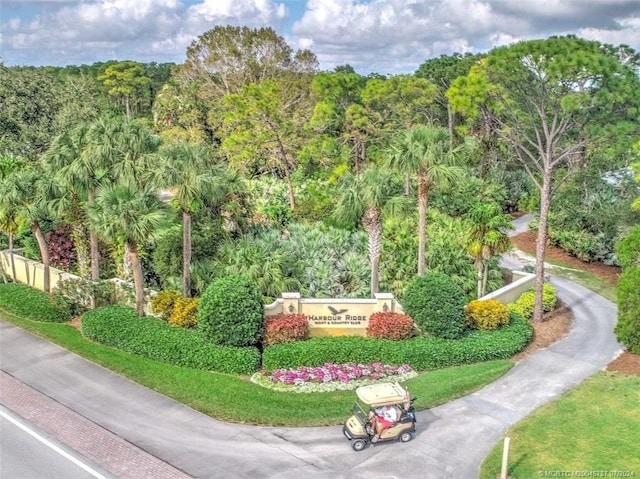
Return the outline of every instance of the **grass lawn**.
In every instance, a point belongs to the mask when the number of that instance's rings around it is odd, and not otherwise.
[[[553,403],[542,407],[536,412],[513,427],[506,435],[511,438],[511,450],[509,458],[509,475],[515,479],[546,477],[543,472],[570,471],[631,471],[634,475],[618,476],[608,475],[600,477],[640,477],[640,377],[608,372],[601,372],[588,379],[580,386]],[[500,472],[503,443],[501,441],[486,459],[481,469],[481,479],[494,479]],[[574,474],[566,477],[579,477]],[[582,477],[598,477],[583,475]]]
[[[339,425],[349,416],[352,405],[356,397],[354,391],[297,394],[272,391],[249,382],[245,378],[173,366],[143,358],[92,342],[84,338],[76,328],[66,324],[42,323],[26,320],[2,311],[2,318],[22,328],[45,338],[81,356],[204,413],[219,419],[233,422],[268,425],[295,426]],[[500,360],[439,370],[422,374],[404,383],[414,397],[418,398],[415,404],[417,409],[426,409],[472,392],[493,381],[507,372],[514,364],[509,360]]]
[[[595,274],[580,270],[574,268],[561,262],[551,260],[546,262],[552,266],[547,268],[548,272],[581,285],[608,299],[609,301],[616,302],[616,287],[614,284],[604,281]]]

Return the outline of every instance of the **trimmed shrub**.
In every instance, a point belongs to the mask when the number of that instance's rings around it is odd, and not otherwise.
[[[380,339],[399,340],[407,339],[413,336],[415,332],[415,327],[413,319],[408,315],[392,312],[376,312],[370,317],[367,329],[367,337]]]
[[[556,308],[557,301],[557,293],[556,288],[550,284],[546,283],[543,286],[543,312],[549,312]]]
[[[618,320],[615,331],[618,340],[626,346],[632,352],[640,355],[640,267],[629,267],[624,270],[619,280],[617,287]]]
[[[82,278],[71,278],[60,280],[52,291],[53,302],[62,308],[66,308],[72,316],[78,316],[91,308],[92,299],[94,307],[100,307],[116,303],[116,288],[115,283],[108,281],[94,281]]]
[[[616,247],[617,260],[620,266],[624,269],[634,267],[640,267],[640,224],[631,229],[627,235],[622,239],[619,242]]]
[[[241,347],[256,345],[262,334],[264,310],[262,300],[262,293],[256,284],[245,278],[234,275],[215,279],[204,293],[199,304],[198,325],[201,332],[209,339],[216,344]]]
[[[509,309],[499,301],[495,300],[473,300],[465,307],[465,315],[467,323],[471,328],[481,330],[494,330],[501,326],[508,324],[510,317]]]
[[[402,301],[402,305],[405,312],[414,319],[419,328],[425,333],[445,339],[460,339],[467,331],[464,315],[465,295],[461,288],[456,285],[451,278],[441,272],[431,272],[421,276],[415,277],[407,286]]]
[[[307,316],[303,314],[281,314],[267,317],[265,324],[263,345],[271,345],[284,342],[305,340],[308,336],[309,328]]]
[[[169,324],[176,326],[191,328],[197,326],[198,305],[201,298],[185,298],[179,297],[175,303],[171,315],[168,320]]]
[[[54,303],[52,297],[46,293],[26,285],[15,283],[2,283],[0,286],[0,307],[8,312],[31,320],[47,322],[65,322],[70,320],[71,316],[69,310]]]
[[[102,344],[120,349],[124,351],[174,365],[233,374],[249,374],[258,370],[260,357],[257,348],[241,348],[218,346],[212,344],[196,330],[174,327],[159,319],[151,317],[138,317],[132,307],[116,305],[99,308],[85,313],[81,320],[83,333],[89,338]]]
[[[166,320],[173,314],[175,303],[182,298],[181,294],[176,290],[165,290],[157,293],[151,300],[151,305],[153,313]]]
[[[531,340],[533,333],[530,323],[517,313],[511,313],[511,323],[495,331],[473,331],[460,340],[453,340],[424,336],[419,336],[403,341],[395,341],[354,336],[312,338],[306,341],[277,344],[266,348],[263,352],[263,368],[269,371],[281,368],[292,369],[302,366],[318,367],[328,362],[341,364],[351,362],[366,364],[377,362],[388,364],[409,364],[415,371],[423,371],[477,362],[509,358],[523,349]]]
[[[508,305],[509,310],[517,312],[527,319],[532,319],[535,307],[535,292],[533,288],[531,290],[524,292],[515,302]],[[557,303],[557,294],[556,290],[552,285],[545,283],[543,286],[543,312],[551,312],[555,307]]]
[[[521,315],[528,320],[532,318],[534,312],[535,304],[535,293],[532,291],[525,291],[515,302],[508,305],[509,310],[517,313]]]

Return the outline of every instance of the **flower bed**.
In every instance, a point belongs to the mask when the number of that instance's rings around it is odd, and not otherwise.
[[[326,363],[322,366],[318,367],[301,366],[295,369],[276,369],[270,374],[265,371],[258,372],[251,376],[250,381],[267,388],[280,391],[301,393],[316,392],[324,392],[338,390],[352,390],[364,385],[372,384],[384,380],[401,382],[417,376],[416,372],[407,364],[400,366],[385,365],[381,363],[373,363],[369,365],[351,363],[339,364]]]

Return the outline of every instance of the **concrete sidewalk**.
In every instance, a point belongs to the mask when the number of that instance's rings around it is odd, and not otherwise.
[[[31,395],[25,399],[33,417],[48,415],[47,401],[52,401],[65,411],[53,417],[53,429],[70,429],[70,442],[80,426],[75,421],[92,426],[89,436],[101,445],[108,435],[113,448],[131,448],[103,458],[88,450],[78,451],[117,477],[162,478],[190,476],[200,478],[401,478],[475,478],[481,461],[509,427],[542,405],[555,399],[607,365],[622,350],[613,334],[616,317],[615,305],[587,289],[564,280],[553,278],[560,297],[575,313],[575,325],[570,334],[557,343],[526,358],[500,379],[476,393],[418,415],[418,435],[411,443],[374,446],[359,453],[352,452],[339,427],[293,428],[257,427],[224,423],[208,417],[6,323],[0,322],[0,367],[5,373],[0,402],[18,414],[20,409],[6,394],[7,382]],[[150,471],[149,467],[166,469]]]

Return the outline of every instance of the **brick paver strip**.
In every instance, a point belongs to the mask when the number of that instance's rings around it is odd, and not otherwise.
[[[4,371],[0,371],[0,403],[17,414],[88,459],[99,465],[105,470],[119,478],[143,479],[147,478],[176,479],[186,479],[190,476],[142,450],[100,426],[18,380]]]

